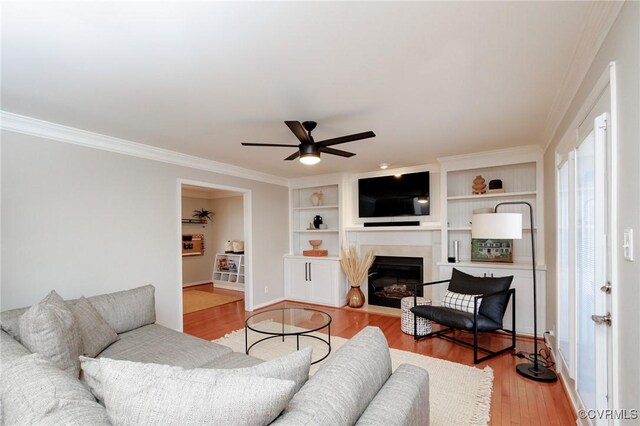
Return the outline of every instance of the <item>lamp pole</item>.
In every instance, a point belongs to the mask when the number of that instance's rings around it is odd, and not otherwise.
[[[537,289],[535,252],[533,214],[533,209],[530,203],[522,201],[509,201],[500,203],[495,206],[494,212],[497,213],[500,206],[509,205],[525,205],[529,207],[532,257],[533,291],[534,325],[534,343],[533,362],[517,364],[516,369],[519,374],[534,381],[549,382],[553,382],[557,381],[557,376],[555,372],[546,367],[540,365],[538,360],[537,323],[537,296],[536,298]]]

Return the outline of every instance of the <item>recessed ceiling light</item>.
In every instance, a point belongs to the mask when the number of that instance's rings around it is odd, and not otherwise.
[[[385,170],[389,168],[390,164],[388,163],[380,163],[379,165],[380,169]]]

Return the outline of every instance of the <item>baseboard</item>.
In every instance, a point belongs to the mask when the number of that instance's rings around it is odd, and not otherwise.
[[[260,309],[279,303],[280,303],[286,300],[285,298],[279,298],[272,301],[267,302],[262,304],[256,305],[253,306],[253,310]]]
[[[182,287],[184,288],[187,287],[196,286],[206,284],[213,284],[212,281],[208,280],[204,281],[192,282],[187,283],[183,283]]]

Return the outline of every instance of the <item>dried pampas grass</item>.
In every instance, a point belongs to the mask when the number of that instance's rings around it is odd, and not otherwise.
[[[348,250],[342,249],[341,254],[340,264],[345,275],[351,286],[355,287],[359,287],[362,282],[368,275],[368,271],[375,258],[375,255],[373,251],[368,251],[361,260],[358,256],[355,247],[351,246]]]

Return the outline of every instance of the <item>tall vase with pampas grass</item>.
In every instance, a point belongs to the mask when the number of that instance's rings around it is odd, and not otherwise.
[[[368,271],[375,258],[373,251],[368,251],[361,260],[358,255],[354,247],[350,247],[348,250],[342,249],[340,263],[342,269],[351,287],[347,296],[347,306],[354,308],[359,308],[363,306],[365,301],[365,297],[360,288],[361,283],[368,275]]]

